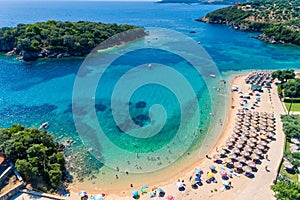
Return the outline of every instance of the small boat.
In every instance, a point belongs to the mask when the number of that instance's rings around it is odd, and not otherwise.
[[[213,74],[208,75],[213,78],[216,78],[216,76],[217,75]]]
[[[41,124],[39,128],[40,129],[47,129],[49,127],[49,123],[47,122],[45,122]]]
[[[190,31],[191,35],[193,33],[196,33],[196,31]]]

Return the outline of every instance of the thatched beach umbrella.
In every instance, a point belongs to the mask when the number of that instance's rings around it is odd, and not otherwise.
[[[231,135],[231,137],[236,139],[240,137],[240,134],[235,133]]]
[[[251,167],[247,166],[245,166],[242,168],[244,172],[249,173],[253,172],[252,171]]]
[[[267,130],[271,132],[275,130],[275,129],[271,127],[270,126]]]
[[[214,154],[213,157],[214,160],[218,160],[222,158],[221,157],[220,154]]]
[[[234,129],[234,131],[232,132],[236,133],[240,133],[242,131],[238,129]]]
[[[243,115],[239,115],[237,116],[239,119],[243,119],[245,117]]]
[[[235,129],[239,130],[242,129],[242,126],[237,125],[236,124]]]
[[[228,154],[228,157],[232,159],[236,158],[237,157],[236,154],[232,153]]]
[[[254,168],[256,167],[256,164],[252,161],[247,161],[246,163],[249,167]]]
[[[246,116],[245,119],[247,120],[251,120],[251,116]]]
[[[243,148],[243,144],[237,143],[236,147],[239,149],[242,149]]]
[[[248,126],[246,127],[250,126],[250,123],[249,122],[245,122],[244,125],[244,126]]]
[[[255,146],[255,143],[249,140],[248,139],[247,144],[248,146],[253,147]]]
[[[243,121],[242,117],[239,117],[235,120],[238,122],[242,122]]]
[[[262,146],[267,146],[267,142],[265,141],[260,141],[258,144]]]
[[[241,126],[242,124],[242,122],[236,122],[237,127],[238,126]]]
[[[243,166],[241,163],[237,162],[235,162],[234,165],[235,168],[242,168]]]
[[[260,150],[264,150],[265,148],[265,146],[259,145],[257,145],[257,148]]]
[[[236,154],[239,154],[240,152],[241,151],[237,148],[233,148],[235,149],[232,149],[232,152]]]
[[[230,141],[228,141],[227,140],[226,145],[228,145],[228,147],[230,147],[234,145],[234,143]]]
[[[248,145],[247,144],[244,148],[245,151],[252,152],[253,149],[251,149],[253,148]]]
[[[268,133],[264,130],[260,130],[260,134],[266,135],[264,134]]]
[[[258,140],[255,138],[251,138],[248,140],[254,143],[256,143]]]
[[[228,140],[231,142],[235,142],[236,140],[236,138],[232,137],[231,136]]]
[[[249,151],[245,151],[245,150],[241,152],[242,155],[246,157],[249,157],[250,156],[250,152]]]
[[[237,157],[237,160],[242,163],[246,163],[246,158],[245,158],[241,156]]]
[[[263,118],[259,121],[264,122],[268,121],[267,120],[266,118]]]
[[[250,134],[250,138],[251,137],[255,138],[258,134],[255,132],[251,132]]]
[[[269,138],[272,138],[275,134],[273,132],[269,132],[265,135]]]
[[[262,153],[262,151],[258,149],[255,149],[253,152],[258,155],[261,155]]]
[[[261,120],[264,119],[268,118],[267,117],[266,115],[262,115],[260,116]]]
[[[268,138],[266,135],[260,135],[260,137],[259,135],[260,139],[265,140]]]
[[[260,158],[260,156],[254,153],[254,155],[253,153],[250,157],[255,160],[261,159]]]

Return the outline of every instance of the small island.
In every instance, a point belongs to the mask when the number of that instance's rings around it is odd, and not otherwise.
[[[119,33],[132,30],[125,39],[127,41],[120,41],[120,43],[112,44],[112,46],[131,41],[142,37],[146,35],[143,28],[131,25],[123,24],[119,25],[115,24],[106,24],[99,22],[88,22],[84,21],[72,22],[65,22],[50,20],[46,22],[40,22],[32,24],[20,24],[15,27],[4,27],[0,29],[0,52],[4,52],[12,56],[19,56],[26,61],[34,60],[38,58],[56,58],[74,56],[83,56],[89,53],[98,45],[107,39]]]
[[[226,7],[209,13],[205,16],[195,20],[197,21],[214,24],[224,24],[232,27],[237,30],[259,32],[263,32],[257,38],[261,40],[270,43],[287,43],[291,44],[300,45],[300,8],[298,0],[256,0],[252,2],[241,3],[237,3],[233,6]]]

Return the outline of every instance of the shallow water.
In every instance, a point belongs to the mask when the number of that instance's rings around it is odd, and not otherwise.
[[[203,77],[183,59],[168,52],[152,49],[135,51],[121,57],[111,64],[110,68],[103,73],[103,77],[100,81],[94,95],[88,97],[90,102],[95,102],[96,118],[90,110],[79,105],[73,104],[81,116],[84,131],[89,135],[86,141],[75,127],[72,109],[72,99],[74,83],[79,69],[84,59],[80,58],[52,59],[43,59],[33,62],[26,63],[4,55],[0,54],[0,127],[10,127],[14,122],[37,127],[44,121],[48,121],[50,125],[49,131],[60,138],[72,138],[80,146],[82,138],[86,148],[93,148],[93,154],[110,167],[141,173],[151,169],[162,168],[175,161],[181,156],[185,157],[188,150],[181,152],[182,145],[186,146],[184,142],[171,142],[177,134],[181,117],[180,107],[182,102],[178,100],[170,88],[154,84],[141,86],[127,101],[120,100],[120,108],[127,107],[135,124],[141,128],[148,127],[151,122],[149,115],[152,106],[158,104],[164,107],[166,115],[162,114],[157,116],[157,122],[166,120],[162,130],[153,137],[141,140],[126,134],[116,124],[112,114],[111,95],[115,86],[124,73],[141,64],[160,63],[170,66],[186,78],[196,96],[199,108],[198,117],[199,121],[185,124],[182,134],[180,138],[188,138],[187,143],[194,149],[200,145],[206,133],[211,139],[218,135],[219,131],[208,131],[214,125],[218,126],[220,120],[224,120],[224,116],[228,94],[224,87],[221,93],[216,91],[216,87],[222,87],[218,79],[229,79],[236,71],[266,69],[295,68],[300,66],[300,51],[299,47],[284,45],[270,45],[249,37],[256,34],[235,31],[225,26],[205,24],[193,21],[194,19],[223,6],[204,5],[164,4],[129,2],[124,3],[98,2],[0,2],[0,26],[13,26],[19,23],[30,23],[52,19],[66,21],[76,21],[80,20],[99,21],[110,23],[127,23],[147,27],[161,27],[177,31],[193,39],[195,44],[200,41],[202,46],[213,60],[222,76],[215,79],[209,78],[210,68],[203,66],[199,67],[206,72]],[[116,154],[113,149],[106,147],[108,143],[102,144],[102,139],[94,135],[96,124],[100,124],[107,137],[114,145],[128,153],[126,158],[121,154]],[[100,73],[101,69],[91,67],[89,73]],[[136,161],[137,155],[149,162]],[[137,162],[137,167],[133,164],[130,168],[127,161],[132,163]],[[141,40],[129,45],[140,45]],[[120,54],[119,50],[113,50],[113,54]],[[203,129],[202,133],[196,131],[199,127]],[[207,148],[212,144],[201,144]],[[174,86],[180,87],[174,79]],[[91,166],[94,161],[87,160]],[[153,65],[153,70],[160,69]],[[174,156],[170,155],[168,147]],[[154,152],[155,156],[147,154]],[[190,31],[197,32],[190,35]],[[141,167],[139,163],[145,163]],[[213,118],[210,113],[214,114]]]

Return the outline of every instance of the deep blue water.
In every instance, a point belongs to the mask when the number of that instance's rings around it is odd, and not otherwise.
[[[207,51],[224,77],[229,76],[232,71],[263,69],[300,68],[300,48],[296,46],[267,44],[249,37],[256,34],[236,31],[221,25],[212,25],[196,22],[195,19],[223,6],[219,5],[160,4],[149,2],[31,2],[4,2],[0,1],[0,26],[15,26],[19,23],[31,23],[49,20],[74,21],[84,20],[91,21],[99,21],[107,23],[126,23],[146,27],[159,27],[174,30],[189,36],[197,42],[201,42],[201,46]],[[58,136],[72,137],[78,140],[78,134],[75,128],[72,113],[72,95],[74,82],[78,70],[84,58],[50,59],[44,59],[32,62],[24,62],[0,53],[0,127],[9,127],[13,122],[38,127],[43,121],[49,121],[50,125],[49,130]],[[111,114],[112,109],[107,96],[100,96],[108,91],[112,93],[113,85],[122,74],[122,70],[128,70],[137,65],[155,58],[155,62],[178,66],[177,70],[187,78],[197,94],[200,110],[200,126],[207,130],[211,119],[209,113],[213,111],[206,87],[212,87],[204,84],[202,77],[196,76],[194,70],[182,67],[189,66],[176,56],[168,55],[163,52],[148,51],[126,56],[119,60],[111,70],[107,72],[107,78],[102,80],[106,86],[102,92],[98,88],[95,97],[97,118],[104,126],[109,138],[121,148],[140,153],[152,151],[154,147],[159,149],[169,143],[174,136],[173,130],[177,129],[180,114],[177,100],[168,89],[157,86],[146,86],[138,92],[133,94],[131,101],[127,102],[136,124],[141,127],[149,125],[150,121],[148,116],[151,105],[162,104],[169,112],[167,118],[171,120],[155,139],[141,142],[121,134],[122,133],[114,123]],[[83,116],[89,116],[83,120],[90,120],[90,113],[85,108],[77,107]],[[85,123],[86,132],[92,132],[93,124]],[[136,146],[143,146],[143,143],[149,144],[144,148],[136,149]],[[136,108],[139,101],[147,104],[140,103],[141,108]],[[192,35],[190,31],[196,31]],[[91,136],[92,140],[97,139]],[[115,138],[120,138],[120,142]]]

